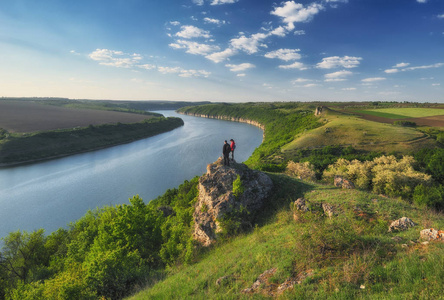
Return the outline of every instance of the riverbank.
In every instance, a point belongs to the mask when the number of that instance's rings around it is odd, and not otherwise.
[[[91,125],[87,127],[48,131],[24,134],[9,134],[0,139],[0,167],[11,166],[19,164],[23,164],[62,157],[70,155],[92,151],[127,143],[152,136],[169,131],[184,125],[183,119],[177,118],[169,118],[159,117],[147,119],[141,122],[127,124],[119,123],[115,124]]]

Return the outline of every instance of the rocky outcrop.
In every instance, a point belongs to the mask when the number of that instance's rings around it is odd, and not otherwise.
[[[415,226],[416,225],[411,219],[406,217],[403,217],[399,219],[392,222],[389,227],[388,232],[403,231]]]
[[[240,221],[246,223],[250,222],[249,218],[253,217],[255,212],[259,210],[270,193],[273,185],[272,181],[265,173],[249,169],[246,165],[233,162],[230,166],[223,166],[223,158],[219,158],[216,162],[207,166],[207,173],[200,177],[198,186],[199,194],[195,209],[193,216],[195,225],[193,235],[194,239],[204,246],[208,246],[215,242],[219,233],[223,231],[221,220],[227,216],[232,217],[241,211],[248,211],[248,216]],[[241,192],[237,191],[233,193],[233,183],[239,176],[241,183]]]
[[[340,187],[344,189],[354,189],[355,187],[354,183],[353,182],[349,180],[344,178],[344,177],[339,175],[335,175],[334,180],[334,184],[336,187]]]
[[[420,232],[420,235],[421,239],[429,241],[444,241],[444,231],[442,230],[438,230],[431,228],[429,229],[425,229]]]
[[[324,107],[322,106],[318,106],[317,108],[316,106],[315,112],[315,116],[318,116],[322,114]]]

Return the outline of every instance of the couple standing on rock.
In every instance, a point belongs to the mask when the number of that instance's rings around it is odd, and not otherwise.
[[[233,139],[230,139],[231,144],[228,144],[227,140],[224,141],[223,152],[224,161],[224,165],[230,166],[229,160],[230,162],[229,155],[230,151],[232,153],[232,157],[231,160],[234,161],[234,151],[236,147],[236,145]]]

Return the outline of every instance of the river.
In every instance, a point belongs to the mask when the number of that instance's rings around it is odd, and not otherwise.
[[[167,189],[176,187],[181,183],[205,172],[207,164],[215,161],[221,154],[224,140],[235,139],[237,146],[234,156],[237,162],[245,161],[262,141],[263,130],[248,124],[180,115],[172,111],[156,111],[166,116],[175,116],[184,119],[185,125],[170,132],[130,143],[109,148],[38,163],[4,168],[0,168],[0,238],[4,237],[10,232],[20,230],[32,231],[43,227],[47,234],[61,227],[67,228],[68,224],[82,217],[88,210],[107,205],[129,203],[128,199],[137,194],[141,196],[146,203],[164,193]]]

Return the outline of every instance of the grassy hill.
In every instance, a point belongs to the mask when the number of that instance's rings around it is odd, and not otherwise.
[[[309,149],[319,148],[330,145],[352,146],[356,149],[361,150],[371,151],[397,152],[406,154],[423,148],[436,147],[436,141],[414,128],[410,128],[372,121],[363,119],[356,116],[328,109],[325,109],[319,120],[325,123],[318,128],[302,133],[295,137],[293,141],[281,148],[282,152],[288,156],[291,156],[291,152],[300,149],[308,148]]]
[[[326,185],[308,183],[281,175],[274,175],[273,179],[280,189],[272,200],[274,204],[266,208],[269,212],[262,223],[258,224],[252,231],[222,243],[202,255],[192,264],[179,266],[169,269],[167,278],[127,299],[269,299],[277,296],[281,299],[439,299],[442,295],[441,287],[444,274],[444,243],[423,244],[418,241],[420,228],[444,228],[444,215],[425,209],[418,209],[403,201],[356,190],[344,190]],[[298,221],[294,221],[291,202],[301,196],[314,203],[329,202],[340,210],[337,216],[330,218],[320,212],[304,213]],[[388,233],[389,222],[407,215],[419,225],[406,231],[398,233]],[[261,273],[274,268],[275,272],[255,292],[243,293],[244,289],[251,287]],[[289,278],[300,282],[280,295],[277,288]]]

